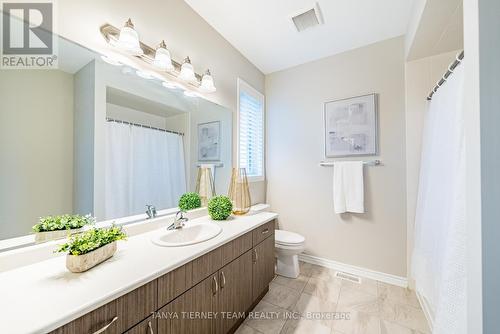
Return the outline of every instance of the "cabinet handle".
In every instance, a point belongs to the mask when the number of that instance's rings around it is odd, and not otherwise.
[[[261,233],[263,234],[267,234],[269,232],[269,228],[264,229]]]
[[[220,285],[221,289],[225,287],[226,281],[225,275],[223,271],[220,272],[221,281]]]
[[[254,257],[253,261],[254,263],[258,261],[258,254],[256,249],[254,249],[253,252]]]
[[[118,318],[116,315],[107,325],[98,330],[93,333],[94,334],[98,334],[102,333],[108,329],[114,322],[118,320]]]
[[[213,280],[214,284],[212,286],[212,290],[214,296],[217,292],[218,290],[218,285],[216,276],[213,276]]]
[[[148,326],[150,334],[154,334],[154,332],[152,328],[151,321],[149,321],[148,324]]]

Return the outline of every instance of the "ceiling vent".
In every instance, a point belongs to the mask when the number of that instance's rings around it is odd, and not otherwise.
[[[314,7],[306,10],[298,14],[291,17],[292,20],[297,31],[300,32],[313,27],[324,23],[320,8],[317,2]]]

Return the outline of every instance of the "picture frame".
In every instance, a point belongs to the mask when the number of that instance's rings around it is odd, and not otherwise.
[[[332,158],[362,156],[372,156],[378,154],[378,94],[369,94],[324,103],[324,150],[325,158]]]
[[[198,161],[220,161],[220,149],[221,131],[221,121],[214,121],[212,122],[202,123],[198,124]]]

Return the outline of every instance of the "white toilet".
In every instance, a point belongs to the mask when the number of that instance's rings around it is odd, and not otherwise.
[[[305,238],[299,234],[282,230],[275,230],[275,251],[277,259],[277,268],[276,273],[279,275],[291,278],[297,278],[300,272],[298,258],[298,254],[304,251]]]

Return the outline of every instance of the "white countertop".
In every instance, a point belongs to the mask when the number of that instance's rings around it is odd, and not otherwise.
[[[164,228],[131,237],[126,241],[118,242],[118,250],[112,258],[86,272],[78,274],[69,272],[65,266],[65,255],[9,271],[0,273],[0,333],[20,334],[49,332],[155,279],[265,223],[277,218],[277,213],[262,212],[251,215],[234,217],[227,221],[217,222],[223,230],[217,237],[201,243],[182,247],[162,247],[154,245],[151,241],[151,237],[163,232]],[[195,222],[212,221],[207,217],[191,220]]]

